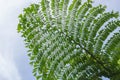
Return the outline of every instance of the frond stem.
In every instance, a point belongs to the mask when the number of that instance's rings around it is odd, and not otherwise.
[[[84,51],[85,49],[85,52],[91,56],[91,58],[95,60],[95,62],[96,62],[100,65],[105,69],[107,73],[111,73],[112,71],[104,65],[105,63],[101,61],[101,60],[96,58],[93,54],[94,53],[92,53],[85,48],[79,43],[76,41],[72,39],[74,43],[80,46],[80,49],[81,47]],[[66,36],[70,41],[71,39],[72,38],[66,35]],[[109,77],[112,75],[108,74],[108,78]]]

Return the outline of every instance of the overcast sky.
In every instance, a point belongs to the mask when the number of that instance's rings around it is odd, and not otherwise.
[[[29,60],[27,56],[27,50],[25,49],[23,40],[20,36],[20,34],[18,34],[16,30],[18,22],[18,15],[22,12],[23,8],[24,8],[30,5],[32,3],[40,1],[38,0],[0,0],[0,80],[35,80],[33,76],[32,75],[32,68],[29,64]],[[107,10],[112,11],[110,10],[120,11],[120,0],[95,0],[95,5],[100,3],[104,4],[108,6]]]

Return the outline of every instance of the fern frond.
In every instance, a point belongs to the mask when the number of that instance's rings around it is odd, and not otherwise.
[[[41,0],[39,4],[33,4],[29,6],[30,7],[24,9],[24,11],[19,17],[18,32],[22,33],[22,38],[23,36],[25,40],[26,47],[30,49],[28,51],[28,55],[30,58],[30,64],[34,67],[33,72],[33,74],[36,78],[36,80],[101,80],[101,77],[104,76],[114,80],[118,80],[118,76],[120,75],[120,49],[119,51],[120,45],[120,33],[119,29],[120,25],[119,14],[118,12],[105,12],[106,6],[99,5],[95,7],[93,6],[92,5],[92,0],[88,0],[84,3],[80,2],[83,0],[72,0],[71,4],[69,0]],[[118,29],[117,33],[115,30]]]
[[[108,35],[110,35],[110,33],[116,29],[116,28],[120,26],[118,23],[120,22],[120,21],[116,21],[108,23],[108,25],[104,30],[103,32],[102,30],[102,32],[98,38],[98,40],[96,40],[95,48],[94,49],[94,53],[98,53],[102,50],[99,49],[102,49],[102,46],[105,39],[107,39]]]
[[[117,16],[117,14],[115,13],[105,13],[101,15],[102,16],[98,18],[97,21],[95,21],[93,25],[92,24],[90,28],[91,32],[89,34],[87,48],[89,50],[91,50],[92,47],[91,46],[95,43],[94,38],[96,37],[98,30],[99,32],[100,27],[104,25],[106,22],[112,18]],[[101,34],[101,33],[102,32],[98,33]],[[109,23],[108,24],[109,26]],[[92,28],[91,29],[91,27],[92,27]],[[113,28],[114,28],[114,27],[113,26]],[[91,42],[92,42],[92,43],[91,44]]]

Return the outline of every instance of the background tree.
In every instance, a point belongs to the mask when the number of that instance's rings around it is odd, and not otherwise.
[[[120,23],[118,12],[107,12],[105,11],[106,7],[101,5],[95,6],[97,7],[92,6],[92,0],[88,0],[82,4],[81,0],[73,0],[71,4],[69,0],[40,0],[40,3],[36,4],[32,4],[27,8],[24,9],[24,11],[19,17],[18,32],[22,33],[22,37],[24,37],[26,45],[29,49],[28,54],[29,57],[30,55],[30,64],[34,67],[33,72],[33,73],[37,80],[101,80],[101,76],[104,76],[109,78],[112,80],[119,80],[120,78],[120,33],[119,29]]]

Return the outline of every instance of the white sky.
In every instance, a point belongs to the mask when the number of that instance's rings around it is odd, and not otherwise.
[[[34,79],[32,75],[32,70],[30,66],[29,67],[29,63],[26,50],[24,47],[23,39],[20,36],[17,32],[16,28],[17,28],[18,19],[18,15],[22,12],[23,8],[28,6],[29,5],[33,2],[37,2],[37,0],[0,0],[0,80],[34,80]]]
[[[27,55],[27,50],[25,49],[23,40],[17,32],[16,30],[18,21],[18,15],[22,12],[23,8],[27,7],[29,5],[34,2],[38,2],[40,0],[0,0],[0,80],[34,80],[33,76],[32,75],[32,69],[29,64],[29,61]],[[120,11],[120,0],[95,0],[95,5],[100,3],[105,4],[108,6],[108,10],[110,11],[111,10]]]

